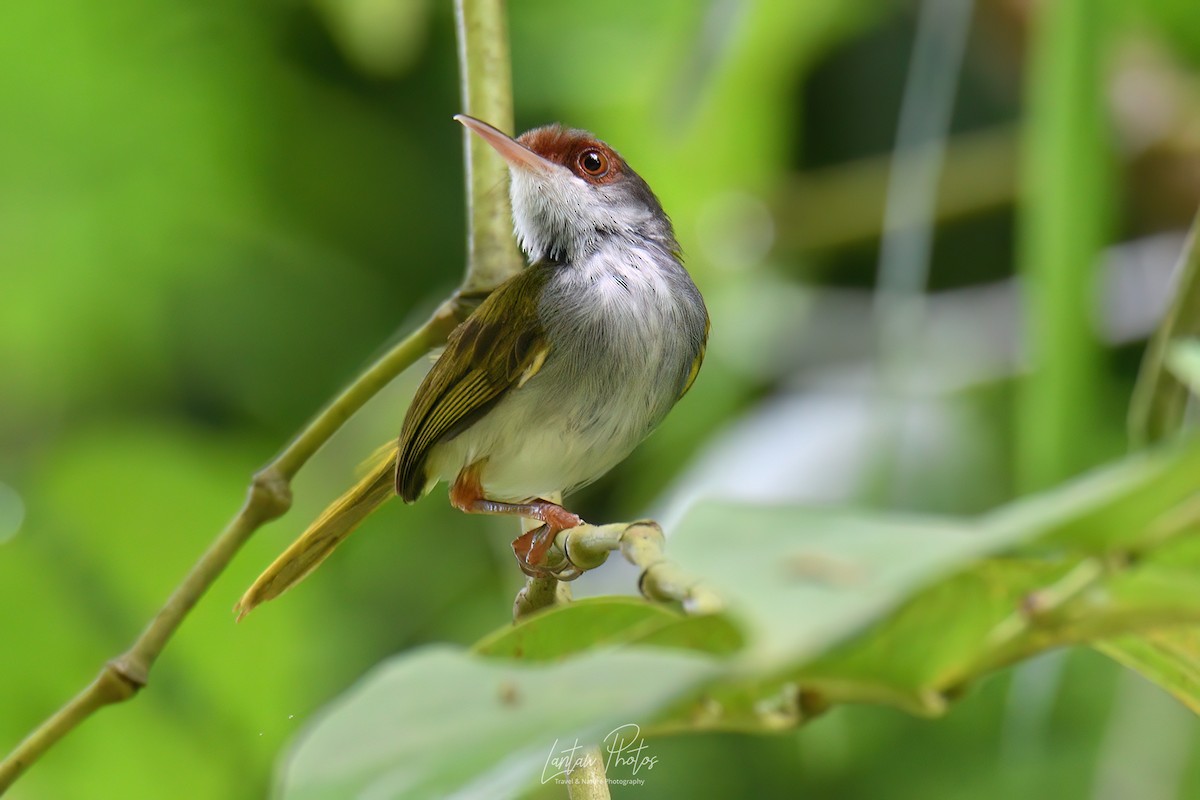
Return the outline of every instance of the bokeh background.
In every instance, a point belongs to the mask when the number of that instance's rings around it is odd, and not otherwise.
[[[714,317],[708,360],[693,390],[658,433],[621,467],[577,498],[586,519],[672,518],[694,495],[714,493],[969,515],[1124,452],[1124,414],[1144,340],[1160,315],[1183,230],[1200,202],[1200,20],[1193,0],[1096,3],[1095,13],[1050,15],[1047,8],[1075,0],[978,0],[968,14],[947,14],[914,73],[920,5],[882,0],[614,0],[602,3],[511,0],[510,17],[518,130],[556,120],[591,129],[615,146],[661,195]],[[436,0],[292,0],[0,4],[0,749],[7,749],[129,643],[240,502],[248,478],[335,390],[456,285],[464,260],[461,137],[452,7]],[[413,507],[389,504],[303,586],[235,626],[229,608],[255,575],[352,477],[357,464],[395,433],[422,369],[413,369],[377,398],[298,477],[294,510],[256,536],[179,631],[137,701],[105,710],[59,745],[14,788],[12,797],[262,797],[280,748],[316,710],[384,657],[424,641],[471,642],[507,621],[519,579],[508,548],[512,522],[463,517],[435,494]],[[1090,650],[1047,655],[975,686],[942,721],[922,721],[879,708],[839,708],[805,729],[775,737],[697,736],[654,741],[654,786],[613,790],[616,797],[1200,797],[1200,739],[1194,718],[1162,693]],[[1044,258],[1060,234],[1080,270],[1058,270]],[[590,589],[633,591],[629,575],[614,569]],[[958,59],[955,18],[966,20]]]

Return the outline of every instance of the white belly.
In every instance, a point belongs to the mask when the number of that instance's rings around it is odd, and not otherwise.
[[[439,445],[430,456],[430,476],[437,474],[441,479],[452,480],[463,467],[487,458],[479,477],[486,497],[512,502],[567,492],[592,481],[616,465],[644,438],[649,428],[645,421],[623,413],[618,404],[603,408],[590,425],[582,427],[570,409],[558,407],[552,393],[537,390],[536,377],[505,399],[480,421],[454,439]]]
[[[697,292],[684,271],[664,276],[661,271],[642,264],[619,267],[599,261],[590,270],[565,266],[562,280],[555,280],[545,289],[542,316],[551,349],[542,369],[521,387],[511,391],[477,422],[453,439],[437,444],[429,454],[428,478],[452,481],[464,467],[486,458],[480,477],[486,497],[511,503],[568,491],[594,481],[626,457],[657,425],[678,399],[704,336],[705,318],[702,304],[682,302],[679,291]]]

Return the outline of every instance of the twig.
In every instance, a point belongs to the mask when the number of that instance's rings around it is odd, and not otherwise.
[[[580,765],[566,774],[569,800],[607,800],[611,797],[608,786],[605,765],[600,749],[596,744],[583,748]]]
[[[516,622],[538,611],[552,606],[571,602],[572,594],[568,583],[555,577],[531,577],[527,579],[526,584],[518,593],[514,601],[513,618]],[[540,521],[522,518],[521,523],[521,531],[525,533],[540,526]],[[561,503],[562,498],[560,493],[554,493],[545,498],[553,502]]]
[[[584,525],[560,532],[548,557],[548,564],[558,579],[552,578],[531,579],[518,595],[514,613],[516,618],[564,600],[553,593],[567,586],[562,581],[572,580],[604,563],[610,553],[619,550],[628,561],[641,569],[638,585],[639,591],[648,599],[660,602],[679,602],[687,614],[715,613],[723,609],[724,603],[713,590],[687,573],[664,555],[665,538],[660,526],[652,520],[643,520],[630,523],[616,523],[600,526]]]
[[[1177,430],[1182,422],[1188,398],[1188,390],[1165,366],[1166,353],[1172,340],[1200,335],[1200,212],[1195,217],[1176,272],[1176,288],[1171,304],[1145,352],[1130,406],[1129,427],[1131,439],[1138,445],[1148,445]]]
[[[464,293],[489,292],[520,269],[522,261],[512,235],[511,208],[507,191],[508,168],[502,157],[479,137],[464,129],[468,217],[468,262],[470,268],[461,288]],[[510,52],[504,0],[455,0],[455,12],[463,112],[486,121],[502,130],[512,131],[514,126]]]
[[[425,324],[391,349],[360,375],[301,431],[281,453],[254,476],[244,505],[186,576],[128,651],[106,663],[97,677],[61,709],[37,727],[0,764],[0,795],[41,755],[101,707],[132,698],[147,682],[150,668],[191,609],[229,563],[238,550],[261,525],[282,515],[292,504],[290,481],[319,448],[357,411],[399,373],[445,339],[473,303],[521,269],[521,261],[512,243],[507,192],[496,190],[504,181],[503,164],[499,159],[468,149],[466,176],[470,225],[467,267],[462,286]],[[511,129],[512,108],[508,45],[502,0],[459,0],[456,5],[465,111]]]
[[[188,613],[245,542],[261,525],[282,515],[292,503],[290,483],[296,473],[331,435],[389,380],[446,337],[456,321],[454,302],[444,304],[424,325],[385,354],[326,407],[271,463],[254,475],[245,504],[197,562],[128,651],[107,662],[93,682],[22,741],[0,764],[0,793],[4,792],[22,773],[48,749],[99,708],[131,698],[147,683],[149,671]]]
[[[569,584],[560,581],[552,577],[530,577],[523,588],[519,591],[514,601],[513,614],[514,622],[518,621],[537,611],[559,604],[569,603],[572,599]]]
[[[1017,608],[989,632],[984,654],[969,672],[983,674],[1017,659],[1039,635],[1044,636],[1051,620],[1072,602],[1110,576],[1110,571],[1101,558],[1089,558],[1083,560],[1052,584],[1027,594]]]

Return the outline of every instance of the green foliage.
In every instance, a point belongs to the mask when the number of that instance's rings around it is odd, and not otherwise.
[[[470,651],[424,651],[395,657],[305,732],[283,766],[286,797],[332,797],[385,785],[410,793],[462,791],[485,784],[495,796],[510,796],[529,783],[556,740],[599,740],[614,726],[635,722],[648,734],[687,731],[771,732],[798,725],[833,703],[880,703],[923,715],[943,714],[949,699],[989,671],[1050,648],[1200,621],[1200,540],[1190,518],[1191,495],[1161,491],[1197,474],[1200,443],[1139,456],[977,520],[904,519],[792,507],[702,502],[678,526],[669,552],[688,570],[715,586],[730,603],[726,616],[689,619],[640,601],[604,597],[550,610],[494,633]],[[1186,660],[1160,657],[1145,669],[1177,692],[1193,691]],[[696,652],[679,668],[660,647],[667,642]],[[1104,644],[1133,664],[1146,650]],[[1162,520],[1182,511],[1189,523],[1163,529]],[[1109,559],[1092,556],[1097,540],[1107,543]],[[1117,557],[1132,547],[1142,554],[1131,563]]]
[[[521,665],[471,657],[464,652],[442,647],[429,647],[378,667],[352,692],[327,709],[320,723],[298,744],[281,772],[282,795],[297,798],[343,798],[363,795],[433,797],[461,791],[492,797],[510,796],[540,773],[546,779],[557,771],[547,765],[551,753],[575,743],[596,740],[648,707],[655,708],[714,671],[708,660],[671,652],[597,652],[554,666]]]
[[[561,799],[562,786],[535,787],[553,739],[596,738],[618,723],[641,720],[664,764],[625,797],[792,796],[931,798],[967,784],[975,797],[1095,796],[1113,790],[1101,773],[1136,761],[1107,743],[1116,729],[1155,747],[1168,730],[1182,749],[1194,724],[1152,715],[1128,731],[1112,700],[1117,659],[1197,709],[1195,480],[1200,452],[1184,440],[1129,456],[1074,483],[1061,480],[1118,452],[1135,354],[1095,336],[1098,248],[1149,231],[1112,212],[1178,185],[1160,178],[1133,197],[1127,148],[1114,146],[1105,99],[1124,44],[1168,44],[1181,64],[1200,64],[1195,0],[1067,1],[1035,4],[1028,64],[1006,45],[1013,26],[979,15],[954,126],[1011,142],[1010,124],[1023,126],[1017,224],[1032,349],[1029,378],[976,385],[977,372],[924,381],[958,364],[935,353],[916,381],[942,417],[916,444],[867,442],[871,461],[905,464],[895,507],[958,513],[1009,500],[1013,482],[1045,490],[973,518],[707,502],[671,531],[667,553],[729,596],[729,612],[699,619],[628,597],[589,599],[509,625],[515,589],[507,524],[456,514],[438,493],[412,507],[390,504],[307,583],[236,627],[228,610],[255,575],[353,476],[355,466],[396,432],[420,369],[388,388],[298,476],[294,511],[258,534],[186,621],[136,701],[89,720],[12,789],[16,800],[103,796],[261,797],[284,744],[308,726],[278,773],[286,793],[340,796],[369,782],[385,794],[537,792]],[[393,332],[405,328],[459,278],[463,249],[461,153],[452,16],[447,2],[332,0],[282,4],[113,0],[105,3],[0,3],[0,482],[0,750],[16,742],[127,645],[236,507],[251,473]],[[745,423],[776,424],[812,411],[789,402],[836,371],[838,392],[808,440],[775,439],[752,463],[771,466],[783,451],[821,449],[823,474],[788,473],[786,490],[852,497],[857,430],[839,427],[867,393],[842,392],[841,374],[862,372],[856,290],[869,284],[883,172],[845,161],[887,154],[912,31],[906,6],[867,0],[571,3],[523,0],[510,8],[518,129],[555,120],[593,129],[629,158],[670,210],[714,322],[708,363],[691,393],[635,456],[577,500],[589,521],[646,515],[699,450],[739,443]],[[1200,333],[1199,249],[1190,250],[1174,310],[1142,369],[1150,424],[1132,428],[1150,442],[1175,436],[1196,379],[1194,337]],[[1011,210],[938,226],[931,285],[981,288],[1011,273]],[[795,228],[859,231],[833,253],[795,252]],[[1005,162],[955,177],[1008,204]],[[779,198],[818,170],[829,191],[798,210]],[[1199,752],[1180,752],[1176,778],[1180,796],[1200,792]],[[1056,684],[1052,659],[996,673],[1047,649],[1076,643]],[[829,203],[846,184],[871,202]],[[383,661],[345,700],[326,702]],[[817,725],[786,733],[829,708]]]
[[[1200,628],[1194,627],[1174,627],[1137,636],[1124,636],[1101,642],[1096,645],[1097,649],[1119,662],[1143,674],[1167,690],[1194,712],[1200,713]]]
[[[1028,335],[1034,367],[1019,398],[1017,426],[1019,484],[1026,490],[1045,488],[1094,463],[1109,443],[1095,437],[1106,388],[1095,330],[1096,265],[1102,249],[1109,241],[1114,187],[1103,79],[1108,61],[1113,16],[1109,0],[1064,0],[1048,5],[1037,18],[1028,75],[1028,101],[1021,180],[1026,191],[1020,208],[1021,270],[1027,281]]]
[[[1147,0],[1136,5],[1135,10],[1156,33],[1172,44],[1179,57],[1190,60],[1194,64],[1200,64],[1200,19],[1195,12],[1195,6],[1188,0]]]
[[[587,599],[553,607],[515,625],[501,629],[477,643],[473,649],[480,655],[532,661],[552,661],[587,650],[620,644],[635,643],[696,650],[718,654],[729,654],[741,648],[743,641],[738,629],[722,616],[686,617],[661,605],[630,597],[610,596]]]

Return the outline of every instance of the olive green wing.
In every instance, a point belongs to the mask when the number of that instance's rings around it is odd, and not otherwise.
[[[406,416],[400,437],[396,474],[396,491],[408,503],[420,498],[426,484],[425,463],[430,449],[439,442],[454,437],[472,425],[509,391],[522,385],[540,369],[550,349],[538,318],[537,303],[548,274],[547,268],[534,265],[502,284],[462,323],[450,334],[446,348],[418,389]]]
[[[695,381],[704,359],[706,351],[707,341],[711,325],[711,322],[706,310],[705,323],[705,331],[697,353],[693,360],[689,373],[685,381],[677,401],[687,394]]]

